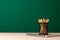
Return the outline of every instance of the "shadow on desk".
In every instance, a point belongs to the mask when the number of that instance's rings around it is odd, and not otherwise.
[[[28,33],[25,35],[29,36],[40,37],[45,37],[45,35],[41,35],[34,33]],[[60,34],[48,34],[47,37],[60,37]]]

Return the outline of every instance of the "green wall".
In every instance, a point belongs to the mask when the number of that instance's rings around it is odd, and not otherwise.
[[[60,1],[58,0],[0,0],[0,32],[39,32],[39,27],[38,18],[44,18],[42,17],[47,18],[51,19],[50,20],[48,27],[48,31],[51,32],[60,32]]]

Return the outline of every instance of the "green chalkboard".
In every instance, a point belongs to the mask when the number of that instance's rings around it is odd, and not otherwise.
[[[60,32],[60,1],[58,0],[0,0],[0,32],[39,32],[39,26],[38,19],[41,18],[49,18],[50,20],[49,25],[48,23],[48,28],[49,32]]]

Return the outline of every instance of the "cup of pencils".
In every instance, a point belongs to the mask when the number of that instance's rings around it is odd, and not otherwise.
[[[39,25],[40,26],[40,30],[39,35],[48,35],[48,25],[49,19],[41,18],[43,19],[38,19]]]

